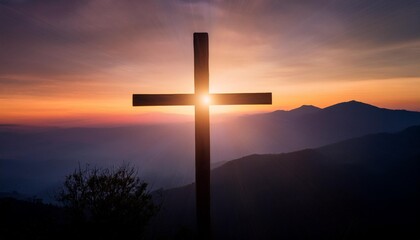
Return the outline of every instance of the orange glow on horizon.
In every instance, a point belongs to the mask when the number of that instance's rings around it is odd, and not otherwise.
[[[132,91],[126,90],[116,96],[100,96],[96,99],[90,96],[82,95],[78,97],[58,97],[54,98],[43,96],[29,98],[22,96],[8,99],[0,98],[1,123],[10,123],[44,125],[58,122],[62,125],[67,125],[88,123],[94,125],[95,123],[102,124],[110,123],[117,124],[155,123],[191,121],[195,110],[192,106],[178,107],[164,107],[132,108],[130,100]],[[250,105],[226,106],[210,106],[211,115],[230,115],[247,114],[259,112],[267,112],[281,109],[288,110],[307,104],[323,108],[343,101],[355,100],[390,109],[404,109],[416,111],[420,111],[420,101],[418,93],[420,92],[420,79],[416,78],[400,79],[370,80],[365,81],[313,83],[299,84],[281,84],[273,85],[273,105],[254,106]],[[206,102],[211,100],[203,97],[202,101]]]

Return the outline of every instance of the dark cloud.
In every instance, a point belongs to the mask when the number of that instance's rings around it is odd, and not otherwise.
[[[143,59],[147,61],[151,59],[163,60],[147,46],[152,44],[162,48],[169,48],[168,43],[159,39],[165,39],[162,29],[166,28],[154,14],[159,14],[159,10],[155,4],[151,3],[142,4],[116,1],[111,4],[107,4],[102,1],[82,1],[86,4],[73,3],[78,6],[68,6],[71,0],[62,5],[61,1],[35,1],[5,5],[0,5],[0,35],[2,35],[0,50],[2,54],[0,58],[0,73],[7,74],[22,73],[45,74],[45,75],[82,73],[90,71],[96,71],[135,60]]]
[[[319,80],[338,80],[380,78],[419,77],[420,73],[417,67],[420,63],[420,59],[416,57],[420,44],[420,32],[417,28],[420,24],[420,1],[333,1],[329,0],[313,1],[292,0],[288,1],[274,1],[257,1],[252,4],[243,4],[236,8],[230,8],[230,20],[227,24],[230,29],[241,29],[245,36],[250,33],[259,37],[261,42],[266,42],[270,44],[271,51],[266,51],[260,61],[270,61],[280,67],[292,67],[296,70],[288,73],[287,77],[294,76],[302,81],[306,79]],[[228,3],[221,2],[219,8],[228,9]],[[302,72],[308,73],[303,79]],[[235,1],[240,4],[244,1]],[[285,77],[278,74],[279,78]]]

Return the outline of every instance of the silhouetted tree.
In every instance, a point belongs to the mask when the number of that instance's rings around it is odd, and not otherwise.
[[[118,238],[126,236],[140,236],[144,227],[152,216],[159,210],[159,206],[153,203],[151,196],[147,189],[147,183],[143,182],[137,175],[135,168],[129,165],[125,165],[116,169],[96,168],[90,168],[87,166],[83,171],[80,167],[72,174],[67,176],[63,187],[57,196],[57,200],[65,205],[70,212],[73,233],[83,233],[95,238]]]

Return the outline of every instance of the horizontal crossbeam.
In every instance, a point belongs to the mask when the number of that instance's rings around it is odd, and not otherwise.
[[[133,106],[164,106],[173,105],[171,106],[178,105],[195,105],[195,95],[193,94],[133,94]]]
[[[205,96],[201,96],[193,94],[133,94],[133,106],[176,106],[202,104],[202,98]],[[209,105],[229,105],[252,104],[272,104],[272,93],[224,93],[222,94],[209,94]]]
[[[271,104],[272,102],[272,94],[270,93],[225,93],[221,94],[210,94],[210,104],[213,105],[230,105],[251,104]]]

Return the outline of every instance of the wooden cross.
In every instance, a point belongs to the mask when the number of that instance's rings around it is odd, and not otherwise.
[[[194,33],[194,77],[195,93],[191,94],[133,94],[133,106],[155,106],[178,105],[191,105],[195,106],[195,168],[196,190],[196,201],[197,221],[198,231],[200,239],[209,239],[211,226],[210,215],[210,139],[209,116],[209,104],[216,105],[260,104],[272,104],[272,93],[239,93],[217,94],[209,94],[209,58],[208,37],[208,33]]]

